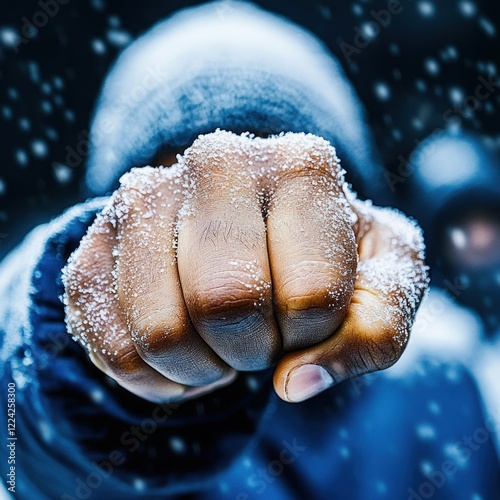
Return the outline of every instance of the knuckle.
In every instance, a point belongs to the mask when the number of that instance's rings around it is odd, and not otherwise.
[[[379,327],[377,333],[371,332],[369,335],[365,333],[363,342],[365,347],[361,352],[366,354],[364,357],[367,363],[372,365],[375,370],[380,370],[388,368],[394,364],[401,356],[405,348],[406,342],[401,340],[399,333],[396,328],[392,325],[385,323]]]
[[[120,179],[120,187],[118,191],[121,195],[135,193],[144,195],[151,190],[152,185],[158,184],[162,179],[161,170],[158,168],[147,166],[149,167],[134,168],[123,175]]]
[[[116,220],[121,225],[127,218],[127,216],[137,216],[143,208],[145,197],[139,186],[135,186],[131,184],[127,184],[120,187],[113,197],[112,204],[110,211],[110,216]]]
[[[114,378],[124,380],[134,380],[142,377],[143,373],[142,372],[143,363],[134,348],[118,353],[116,356],[109,357],[106,363]]]
[[[109,205],[106,210],[106,215],[117,225],[122,226],[129,218],[134,221],[144,215],[144,211],[151,207],[152,194],[158,192],[163,189],[163,181],[159,169],[151,167],[136,168],[125,174],[120,180],[120,186],[112,197]]]
[[[285,309],[288,314],[298,313],[313,312],[319,310],[325,310],[329,308],[331,303],[331,300],[326,289],[322,290],[317,289],[311,290],[306,289],[300,292],[296,291],[292,294],[287,296],[285,300]]]
[[[137,347],[146,358],[152,358],[160,356],[179,345],[185,337],[187,331],[189,327],[187,321],[171,315],[167,313],[159,317],[157,314],[142,317],[131,324],[131,335]]]
[[[348,305],[352,292],[350,290],[340,290],[338,286],[328,286],[329,277],[307,265],[308,269],[302,266],[291,273],[288,273],[289,277],[282,286],[282,295],[284,298],[285,313],[304,312],[318,310],[343,309]]]
[[[220,321],[234,322],[241,321],[256,312],[269,298],[268,290],[263,286],[245,286],[244,282],[233,278],[227,278],[221,283],[208,282],[200,286],[193,296],[190,302],[194,302],[194,307],[200,320],[205,322]]]
[[[308,136],[307,140],[303,141],[303,145],[298,152],[294,143],[296,139],[293,134],[289,134],[281,138],[281,146],[284,152],[288,157],[292,151],[296,162],[300,167],[299,171],[304,169],[309,170],[318,170],[324,172],[329,172],[333,164],[336,168],[337,160],[334,150],[328,141],[320,137],[314,136]]]
[[[239,151],[239,147],[243,139],[239,136],[227,131],[219,131],[216,133],[202,135],[197,138],[189,149],[185,152],[184,157],[195,170],[199,169],[210,168],[221,166],[223,162]]]

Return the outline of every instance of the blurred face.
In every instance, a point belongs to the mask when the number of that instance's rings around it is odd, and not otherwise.
[[[450,260],[452,265],[468,268],[483,268],[500,264],[500,209],[496,207],[482,207],[470,211],[459,216],[446,225],[442,242],[443,254]]]

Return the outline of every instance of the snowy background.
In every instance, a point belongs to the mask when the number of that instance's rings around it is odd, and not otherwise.
[[[191,1],[108,2],[104,0],[66,1],[46,15],[36,1],[19,0],[3,6],[0,16],[0,210],[0,257],[18,243],[27,230],[82,198],[79,187],[83,176],[86,138],[94,102],[102,80],[117,54],[139,34],[178,8],[199,3]],[[373,13],[388,9],[388,0],[347,2],[314,2],[303,0],[283,2],[275,0],[256,2],[269,9],[284,14],[313,31],[323,39],[344,66],[368,112],[369,119],[386,166],[397,170],[400,155],[407,159],[416,144],[438,128],[446,126],[442,115],[451,107],[462,105],[465,98],[473,94],[480,76],[496,75],[500,50],[496,2],[465,0],[402,0],[397,13],[376,18]],[[480,107],[460,119],[461,127],[481,133],[490,146],[497,149],[500,144],[496,112],[500,98],[500,92],[481,103]],[[396,184],[396,191],[404,200],[411,182]],[[364,38],[361,49],[355,45],[355,36],[362,31]],[[357,49],[351,53],[342,42]]]
[[[419,313],[411,351],[414,355],[431,344],[451,358],[467,361],[477,378],[487,410],[500,415],[498,376],[500,349],[498,341],[484,341],[487,333],[493,339],[499,325],[500,295],[500,129],[497,121],[500,98],[499,53],[500,8],[493,1],[457,0],[401,0],[391,14],[388,0],[346,2],[274,1],[255,2],[268,9],[283,14],[317,34],[337,57],[360,96],[380,154],[389,173],[387,187],[395,205],[419,218],[426,232],[435,288]],[[50,3],[52,11],[43,11],[41,2],[20,0],[0,10],[0,259],[32,228],[86,197],[82,184],[88,152],[88,134],[94,103],[103,80],[116,56],[140,34],[179,8],[202,2],[187,1],[142,1],[68,0]],[[411,160],[413,151],[425,140],[443,131],[471,134],[460,146],[443,143],[443,148]],[[458,208],[473,211],[486,201],[486,231],[473,230],[452,219]],[[471,237],[485,243],[484,260],[463,266],[459,260],[468,251]],[[413,360],[409,354],[393,370],[395,377]],[[438,239],[452,222],[456,223],[444,244]],[[222,2],[220,13],[232,7],[230,2]],[[450,244],[454,245],[455,256],[450,257]],[[447,207],[445,200],[455,200]]]

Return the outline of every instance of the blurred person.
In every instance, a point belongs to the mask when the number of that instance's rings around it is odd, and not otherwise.
[[[450,359],[459,359],[468,366],[478,385],[486,412],[496,420],[500,414],[500,392],[498,384],[498,362],[500,356],[499,321],[500,289],[500,165],[487,137],[458,129],[438,132],[426,139],[411,155],[408,170],[413,172],[408,182],[411,195],[407,203],[408,211],[418,219],[428,239],[428,262],[432,270],[433,287],[425,304],[419,311],[414,328],[415,334],[414,353],[434,347]],[[498,434],[493,434],[498,450],[500,446]],[[484,88],[479,87],[477,91],[480,95]]]
[[[426,287],[422,240],[418,228],[401,214],[359,201],[344,183],[338,159],[357,190],[383,204],[382,170],[355,95],[339,66],[311,34],[246,4],[235,4],[228,10],[214,4],[183,12],[152,29],[124,52],[105,82],[92,125],[92,153],[88,163],[87,188],[95,195],[114,194],[77,206],[48,225],[38,228],[1,265],[3,386],[13,380],[17,387],[18,467],[17,492],[21,498],[160,498],[189,495],[205,498],[322,498],[427,497],[492,498],[498,487],[498,461],[486,427],[475,387],[463,366],[418,355],[399,375],[337,383],[393,365],[405,348],[413,317]],[[171,168],[129,170],[150,163]],[[60,299],[65,294],[66,312]]]

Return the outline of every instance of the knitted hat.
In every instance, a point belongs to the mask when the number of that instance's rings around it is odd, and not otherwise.
[[[148,164],[162,148],[173,150],[189,146],[199,134],[211,132],[219,128],[239,133],[247,131],[261,135],[275,134],[288,131],[312,133],[323,137],[331,142],[356,188],[373,196],[383,183],[382,170],[376,157],[357,97],[338,63],[327,50],[313,35],[286,20],[262,10],[248,3],[225,0],[183,10],[154,27],[124,51],[110,72],[101,91],[91,129],[91,149],[86,180],[93,194],[102,194],[115,188],[120,175],[131,168]]]

